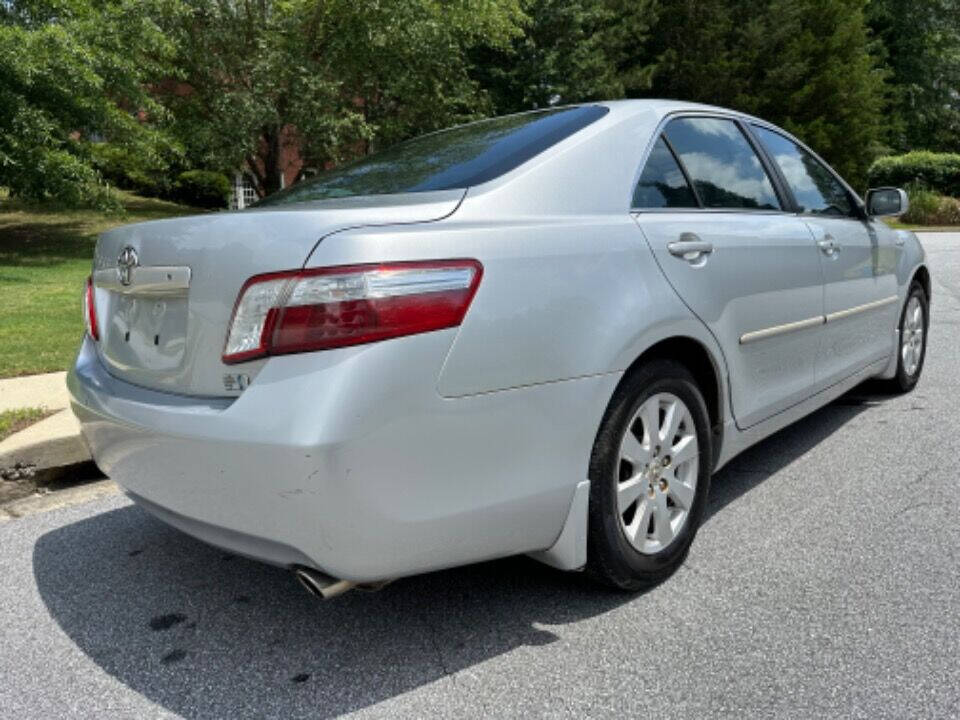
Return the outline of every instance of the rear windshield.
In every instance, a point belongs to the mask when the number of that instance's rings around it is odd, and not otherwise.
[[[462,189],[484,183],[508,172],[603,116],[609,110],[599,106],[582,106],[532,112],[480,121],[412,139],[339,168],[324,172],[261,200],[256,207],[356,196]]]

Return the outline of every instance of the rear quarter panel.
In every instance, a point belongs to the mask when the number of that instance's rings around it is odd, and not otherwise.
[[[437,380],[438,393],[448,398],[623,371],[654,342],[673,336],[693,337],[707,347],[719,365],[723,365],[719,350],[704,326],[688,311],[665,280],[633,219],[625,211],[622,216],[568,216],[528,221],[520,219],[478,223],[453,219],[425,226],[382,228],[340,233],[325,239],[310,260],[318,265],[454,257],[476,258],[484,265],[483,279],[468,313],[451,346]]]

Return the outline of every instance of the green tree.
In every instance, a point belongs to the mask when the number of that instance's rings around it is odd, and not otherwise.
[[[641,95],[700,102],[730,107],[742,96],[749,93],[752,64],[761,33],[756,30],[766,14],[768,1],[747,0],[741,3],[729,0],[677,0],[664,5],[646,50],[655,61],[652,85]]]
[[[466,53],[476,44],[503,46],[519,33],[524,16],[516,0],[249,0],[182,0],[174,5],[165,22],[178,47],[179,82],[166,82],[164,100],[175,116],[174,129],[198,164],[230,171],[245,164],[256,180],[256,190],[263,197],[281,186],[281,159],[284,142],[295,142],[307,164],[322,167],[368,150],[371,144],[389,144],[413,134],[472,118],[490,108],[478,85],[467,73]]]
[[[647,46],[651,27],[657,17],[660,0],[526,0],[525,9],[530,18],[523,35],[517,37],[508,48],[478,46],[473,55],[473,74],[490,94],[496,112],[501,113],[591,100],[620,98],[649,86],[653,68]]]
[[[752,74],[757,80],[749,97],[743,96],[738,104],[745,109],[778,123],[808,143],[853,184],[863,185],[870,162],[882,151],[889,127],[889,120],[885,111],[888,73],[879,63],[876,48],[865,22],[864,9],[868,0],[773,0],[769,7],[758,59],[763,69]]]
[[[893,116],[897,121],[891,144],[898,150],[926,149],[956,152],[960,149],[960,3],[956,0],[873,0],[868,9],[868,18],[872,29],[884,46],[886,63],[891,70]]]
[[[651,34],[650,52],[657,57],[653,85],[644,95],[670,97],[732,107],[777,123],[807,142],[853,183],[862,183],[869,163],[881,151],[890,121],[883,111],[888,90],[876,47],[865,22],[864,9],[868,0],[681,0],[666,7]]]
[[[30,1],[8,0],[0,4],[0,184],[9,188],[14,195],[33,200],[55,200],[66,205],[116,207],[116,200],[105,188],[91,160],[90,140],[105,137],[142,153],[154,152],[158,139],[155,131],[142,121],[143,113],[160,114],[163,109],[151,99],[144,83],[162,70],[172,48],[151,17],[153,2],[137,0],[104,0],[94,3],[71,0]]]

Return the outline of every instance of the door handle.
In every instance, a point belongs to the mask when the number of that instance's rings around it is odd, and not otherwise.
[[[822,239],[817,241],[817,244],[821,251],[828,256],[833,256],[840,251],[841,247],[832,236],[827,235]]]
[[[713,243],[701,240],[695,233],[686,232],[681,234],[679,241],[672,242],[667,245],[668,251],[673,255],[691,262],[698,260],[703,256],[712,253],[713,249]]]

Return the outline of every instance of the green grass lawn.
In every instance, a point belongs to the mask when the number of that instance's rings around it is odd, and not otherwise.
[[[956,232],[960,231],[960,226],[928,226],[890,221],[886,221],[893,229],[911,230],[917,232]]]
[[[67,369],[74,356],[82,336],[81,298],[85,280],[90,272],[94,245],[98,234],[116,225],[195,213],[203,211],[167,202],[123,194],[126,216],[110,216],[94,211],[70,211],[22,205],[12,200],[0,200],[0,378]]]

